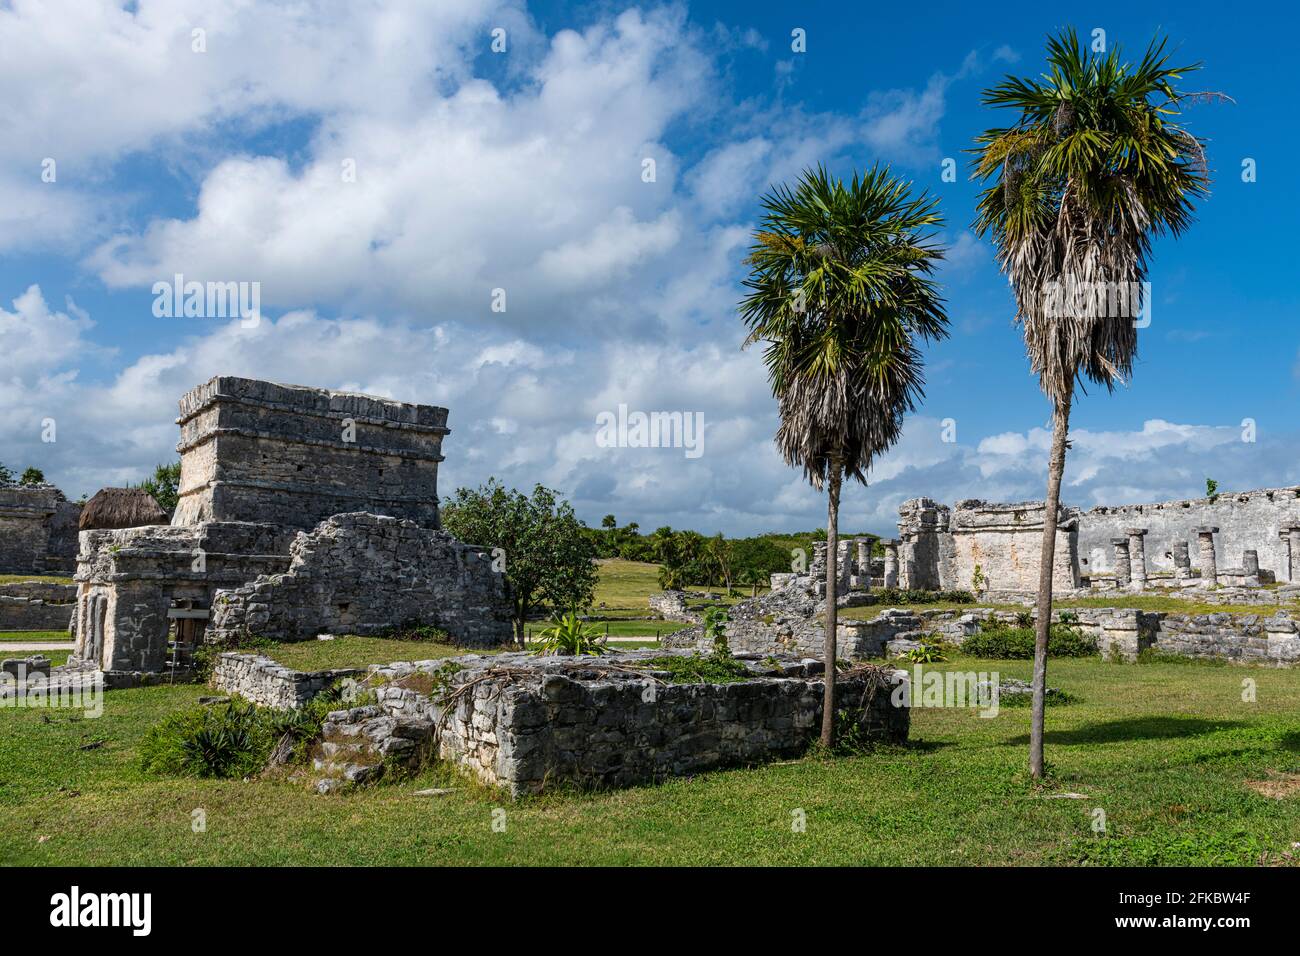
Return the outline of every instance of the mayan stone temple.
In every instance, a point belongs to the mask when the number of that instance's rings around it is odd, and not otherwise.
[[[73,667],[101,670],[119,686],[165,671],[172,641],[184,652],[202,641],[230,641],[251,635],[282,640],[305,640],[333,630],[372,636],[396,627],[431,625],[446,630],[451,641],[473,647],[501,645],[511,637],[505,577],[492,569],[489,554],[440,530],[437,476],[448,409],[330,390],[219,376],[188,392],[179,402],[180,499],[170,525],[81,532],[76,572],[77,598]]]

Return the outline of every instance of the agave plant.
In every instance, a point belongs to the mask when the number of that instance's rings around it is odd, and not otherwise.
[[[553,618],[551,624],[538,635],[533,653],[539,655],[598,656],[608,651],[605,635],[601,634],[599,628],[581,620],[574,610]]]

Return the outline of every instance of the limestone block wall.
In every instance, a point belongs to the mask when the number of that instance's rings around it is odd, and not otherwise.
[[[181,438],[176,449],[181,453],[180,501],[171,523],[180,527],[213,520],[276,523],[306,531],[332,514],[363,511],[411,519],[429,527],[439,527],[437,474],[448,409],[393,401],[364,395],[220,376],[188,392],[180,401]]]
[[[48,603],[42,600],[8,596],[0,593],[0,631],[67,631],[71,622],[75,608],[74,603]]]
[[[651,611],[658,614],[665,620],[683,622],[695,622],[699,620],[699,616],[690,610],[687,605],[685,592],[672,589],[650,595],[647,599],[648,605]]]
[[[78,595],[74,617],[75,645],[72,660],[109,671],[156,672],[163,668],[171,622],[167,614],[174,601],[189,601],[197,607],[207,607],[216,588],[236,586],[267,572],[287,569],[293,532],[271,526],[246,523],[210,523],[193,527],[150,526],[141,528],[82,532],[76,580]]]
[[[261,655],[228,652],[220,655],[214,667],[211,682],[214,687],[225,692],[238,695],[258,705],[285,710],[300,708],[318,694],[332,686],[340,679],[362,675],[363,671],[355,669],[343,669],[314,672],[300,672],[284,666],[268,657]]]
[[[77,524],[82,504],[67,501],[62,492],[50,486],[24,487],[0,487],[0,573],[70,574],[75,566]]]
[[[953,553],[951,577],[945,587],[973,590],[977,565],[982,576],[984,589],[1021,591],[1038,589],[1045,508],[1043,502],[997,504],[969,498],[957,503],[951,513],[948,525]],[[1054,587],[1077,589],[1080,577],[1077,547],[1077,526],[1072,514],[1064,508],[1060,511],[1053,574]]]
[[[420,526],[418,522],[364,513],[333,515],[312,531],[300,533],[292,543],[289,569],[216,594],[206,638],[213,641],[234,641],[252,635],[281,640],[306,640],[324,632],[376,635],[400,625],[431,625],[445,630],[453,641],[469,646],[498,646],[511,640],[511,612],[505,575],[492,569],[491,555],[482,549],[462,543],[448,533]]]
[[[1200,526],[1220,528],[1214,538],[1219,568],[1240,567],[1244,550],[1257,550],[1260,568],[1273,572],[1277,581],[1287,581],[1286,548],[1278,534],[1285,527],[1300,526],[1300,486],[1219,495],[1213,502],[1206,498],[1129,505],[1097,507],[1079,514],[1079,549],[1086,573],[1114,573],[1114,555],[1109,539],[1124,536],[1128,527],[1147,527],[1145,545],[1147,564],[1154,570],[1173,571],[1172,559],[1166,556],[1177,542],[1189,542],[1192,567],[1200,569],[1196,530]]]
[[[392,716],[432,720],[438,727],[439,755],[465,766],[485,782],[503,787],[516,796],[567,783],[583,787],[623,787],[726,766],[745,765],[802,754],[819,733],[824,682],[805,665],[790,661],[784,677],[762,677],[731,684],[662,684],[638,673],[601,672],[552,660],[505,655],[495,663],[515,672],[495,677],[491,665],[466,667],[455,679],[482,678],[444,714],[431,699],[397,685],[379,687],[380,706]],[[892,705],[893,687],[908,678],[902,671],[890,671],[883,687],[863,677],[843,676],[837,683],[837,711],[854,714],[865,737],[905,741],[910,723],[908,707]],[[442,661],[379,668],[381,674],[398,675],[417,668],[434,671]],[[618,655],[621,666],[663,652]],[[531,668],[531,674],[520,677],[521,668]]]

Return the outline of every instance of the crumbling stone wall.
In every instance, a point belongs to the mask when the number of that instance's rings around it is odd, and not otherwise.
[[[207,639],[232,642],[251,635],[290,641],[310,639],[325,631],[376,636],[398,625],[431,625],[445,630],[453,641],[468,646],[498,646],[511,640],[511,615],[505,575],[493,570],[491,555],[483,549],[464,544],[447,533],[422,526],[413,521],[362,513],[332,515],[311,532],[300,533],[292,543],[289,569],[216,594]]]
[[[8,596],[0,594],[0,631],[68,631],[76,605],[69,603],[48,603],[42,600]]]
[[[240,696],[258,705],[285,710],[300,708],[318,694],[328,689],[341,679],[363,675],[364,671],[357,669],[341,669],[312,672],[302,672],[286,667],[263,655],[227,652],[220,655],[213,669],[211,684],[217,689]]]
[[[509,654],[490,659],[456,658],[463,669],[452,677],[456,686],[475,679],[473,687],[455,700],[446,713],[428,696],[400,684],[413,673],[432,673],[445,666],[445,660],[388,665],[376,672],[391,683],[378,687],[380,707],[393,717],[427,720],[437,727],[439,755],[465,766],[485,782],[503,787],[516,796],[566,784],[588,787],[622,787],[728,766],[745,765],[801,755],[819,734],[823,689],[818,662],[780,661],[776,667],[755,661],[751,667],[781,673],[730,684],[667,684],[629,669],[662,651],[618,653],[616,669],[589,662]],[[837,712],[852,714],[863,737],[899,741],[907,739],[909,708],[893,705],[894,688],[908,677],[903,671],[888,671],[884,687],[864,677],[844,676],[837,681]]]
[[[82,507],[80,503],[67,501],[62,492],[51,485],[29,487],[17,486],[0,487],[0,573],[69,574],[74,570],[77,548],[77,525]]]
[[[72,662],[90,664],[106,671],[158,672],[163,669],[172,619],[168,615],[175,602],[187,602],[197,608],[208,608],[213,592],[220,587],[234,587],[261,574],[288,568],[292,530],[266,525],[234,522],[182,527],[156,526],[128,529],[83,531],[76,575],[78,598],[74,619],[75,642]]]
[[[977,565],[983,578],[981,589],[1004,590],[1034,590],[1038,588],[1045,506],[1044,502],[998,504],[976,499],[958,501],[951,514],[948,524],[953,552],[952,575],[945,587],[973,590]],[[1077,544],[1078,528],[1075,515],[1063,507],[1059,516],[1053,572],[1054,587],[1062,589],[1079,588],[1080,578]]]
[[[1220,530],[1214,536],[1219,568],[1240,567],[1244,550],[1257,550],[1260,569],[1271,571],[1277,581],[1288,581],[1287,546],[1279,537],[1282,530],[1300,525],[1300,486],[1219,495],[1213,502],[1206,498],[1094,508],[1079,514],[1079,552],[1084,561],[1085,572],[1114,574],[1114,555],[1109,539],[1125,536],[1127,527],[1148,528],[1145,544],[1146,562],[1152,569],[1172,572],[1175,567],[1170,553],[1178,542],[1189,542],[1192,566],[1200,569],[1196,529],[1200,527],[1216,527]]]
[[[659,593],[651,594],[647,599],[648,605],[651,611],[657,614],[665,620],[681,622],[695,622],[699,621],[699,615],[688,608],[685,591],[670,589]]]
[[[363,511],[410,519],[431,528],[439,527],[437,472],[448,412],[445,408],[392,401],[371,396],[219,375],[187,393],[180,401],[181,496],[171,524],[184,527],[206,521],[248,521],[274,523],[306,531],[333,514]]]

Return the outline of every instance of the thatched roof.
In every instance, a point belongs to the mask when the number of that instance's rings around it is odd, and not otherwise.
[[[82,509],[79,524],[80,530],[117,529],[165,524],[169,523],[169,515],[147,491],[137,488],[104,488],[91,497]]]

